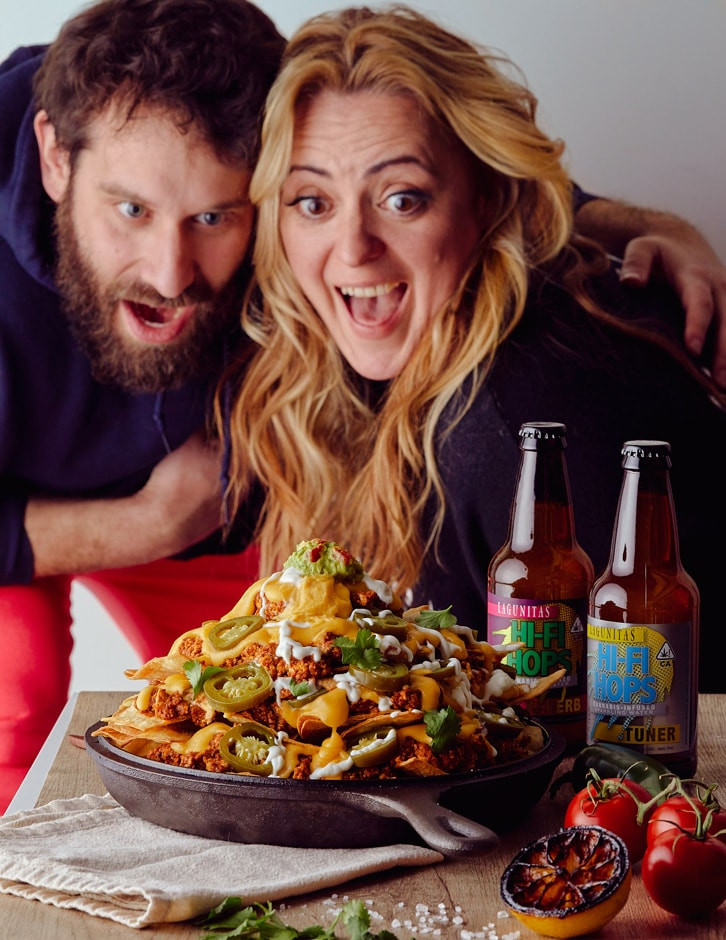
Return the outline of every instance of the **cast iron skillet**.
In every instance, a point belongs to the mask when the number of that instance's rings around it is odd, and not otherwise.
[[[489,825],[500,831],[520,820],[542,796],[565,749],[564,737],[553,732],[545,732],[545,747],[536,754],[509,764],[461,774],[374,781],[296,780],[281,778],[231,775],[172,767],[130,754],[112,745],[106,738],[91,736],[103,723],[99,721],[85,732],[86,748],[96,762],[101,778],[112,797],[133,815],[173,830],[226,841],[326,848],[363,847],[400,843],[423,843],[447,856],[473,853],[494,847],[499,840]]]

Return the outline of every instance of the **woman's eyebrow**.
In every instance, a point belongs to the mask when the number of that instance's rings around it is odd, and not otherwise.
[[[421,158],[411,155],[402,155],[402,156],[386,159],[374,164],[366,170],[364,176],[369,177],[374,175],[389,167],[399,165],[407,165],[411,164],[419,166],[427,172],[432,173],[431,167]],[[291,164],[289,171],[289,175],[294,172],[305,171],[327,178],[331,177],[331,173],[323,168],[308,164]]]

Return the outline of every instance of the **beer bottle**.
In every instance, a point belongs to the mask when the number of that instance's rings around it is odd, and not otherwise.
[[[547,725],[553,725],[565,736],[570,752],[584,746],[586,709],[585,632],[588,599],[594,576],[592,562],[577,541],[565,455],[566,427],[558,422],[526,422],[520,428],[520,465],[511,509],[507,541],[491,560],[488,571],[488,641],[493,645],[522,642],[525,646],[509,654],[504,661],[515,668],[519,681],[533,687],[545,677],[562,668],[565,672],[545,693],[526,702],[528,711]]]
[[[677,527],[670,481],[671,449],[667,441],[626,441],[622,450],[624,473],[615,523],[609,564],[592,588],[587,633],[588,687],[588,741],[610,741],[655,756],[673,772],[688,778],[695,772],[697,760],[696,734],[698,675],[699,592],[681,564]]]

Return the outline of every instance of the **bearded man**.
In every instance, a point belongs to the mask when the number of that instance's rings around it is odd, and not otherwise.
[[[220,455],[202,434],[226,351],[234,345],[254,217],[246,190],[258,148],[258,129],[265,96],[277,70],[284,41],[269,18],[246,0],[103,0],[67,22],[52,46],[19,48],[0,68],[0,532],[0,606],[6,674],[0,690],[0,813],[5,808],[68,697],[71,645],[70,586],[75,576],[104,602],[142,660],[164,654],[179,633],[229,609],[256,574],[256,553],[217,554],[221,519]],[[193,558],[173,558],[191,547]]]

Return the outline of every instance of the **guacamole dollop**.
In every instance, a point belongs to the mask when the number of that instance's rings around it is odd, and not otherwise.
[[[361,580],[364,575],[364,570],[361,564],[351,553],[334,542],[321,539],[314,539],[301,542],[283,564],[284,569],[293,568],[304,575],[331,575],[338,581],[351,583]]]

